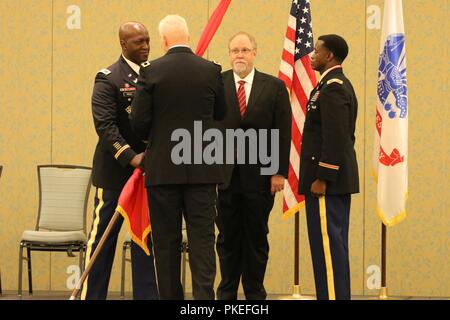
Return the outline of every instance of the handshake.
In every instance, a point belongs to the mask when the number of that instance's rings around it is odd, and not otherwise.
[[[142,153],[136,154],[132,159],[130,163],[130,165],[136,168],[141,168],[144,172],[144,164],[145,154],[143,151]]]

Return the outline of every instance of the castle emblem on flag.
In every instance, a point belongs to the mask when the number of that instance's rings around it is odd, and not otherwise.
[[[380,56],[380,60],[378,72],[378,96],[385,109],[388,113],[389,119],[401,118],[405,118],[407,114],[407,91],[406,74],[405,51],[405,41],[404,34],[394,34],[388,36],[383,50]]]

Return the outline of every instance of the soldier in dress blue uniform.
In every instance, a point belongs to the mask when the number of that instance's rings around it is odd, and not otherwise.
[[[99,138],[96,148],[93,161],[93,184],[96,188],[94,216],[86,253],[86,266],[89,261],[109,223],[116,209],[119,196],[123,187],[131,175],[135,167],[142,166],[146,144],[134,134],[130,127],[129,116],[139,74],[140,64],[147,61],[149,52],[149,37],[148,32],[142,24],[134,22],[127,22],[120,27],[119,34],[122,53],[118,61],[109,67],[98,72],[96,76],[92,99],[92,110],[95,128]],[[123,218],[115,224],[86,281],[82,291],[81,299],[106,299],[108,287],[118,236],[123,220]],[[153,256],[147,256],[139,246],[131,242],[133,299],[158,299],[158,294],[154,267]],[[149,240],[148,246],[151,252],[151,244]]]
[[[312,258],[317,298],[321,300],[328,299],[351,299],[348,245],[349,218],[351,194],[359,192],[358,167],[354,148],[355,138],[355,126],[357,114],[357,99],[351,83],[345,76],[341,65],[348,54],[348,46],[345,40],[337,35],[323,35],[317,41],[311,63],[312,68],[322,74],[319,82],[310,95],[304,127],[301,150],[299,192],[305,196],[308,232]]]

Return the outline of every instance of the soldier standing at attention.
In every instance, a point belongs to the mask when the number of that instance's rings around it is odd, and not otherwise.
[[[348,245],[349,218],[351,199],[351,194],[359,192],[359,182],[356,155],[354,148],[355,138],[355,126],[357,115],[357,99],[351,83],[345,76],[341,65],[348,54],[348,46],[345,40],[337,35],[325,35],[318,38],[311,63],[312,68],[320,73],[321,77],[317,85],[310,94],[303,133],[301,151],[299,189],[299,194],[305,195],[308,232],[313,265],[317,300],[351,299]]]

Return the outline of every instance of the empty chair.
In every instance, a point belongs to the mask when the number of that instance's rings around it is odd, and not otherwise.
[[[23,260],[27,261],[29,291],[32,295],[32,274],[31,251],[52,251],[67,252],[68,257],[75,257],[74,252],[79,252],[79,258],[80,274],[83,269],[83,257],[86,244],[86,212],[91,182],[91,168],[87,167],[66,165],[41,165],[37,167],[39,186],[39,206],[36,226],[35,230],[24,230],[20,243],[19,254],[18,295],[22,296],[22,270]],[[23,249],[26,249],[27,257],[23,256]]]

